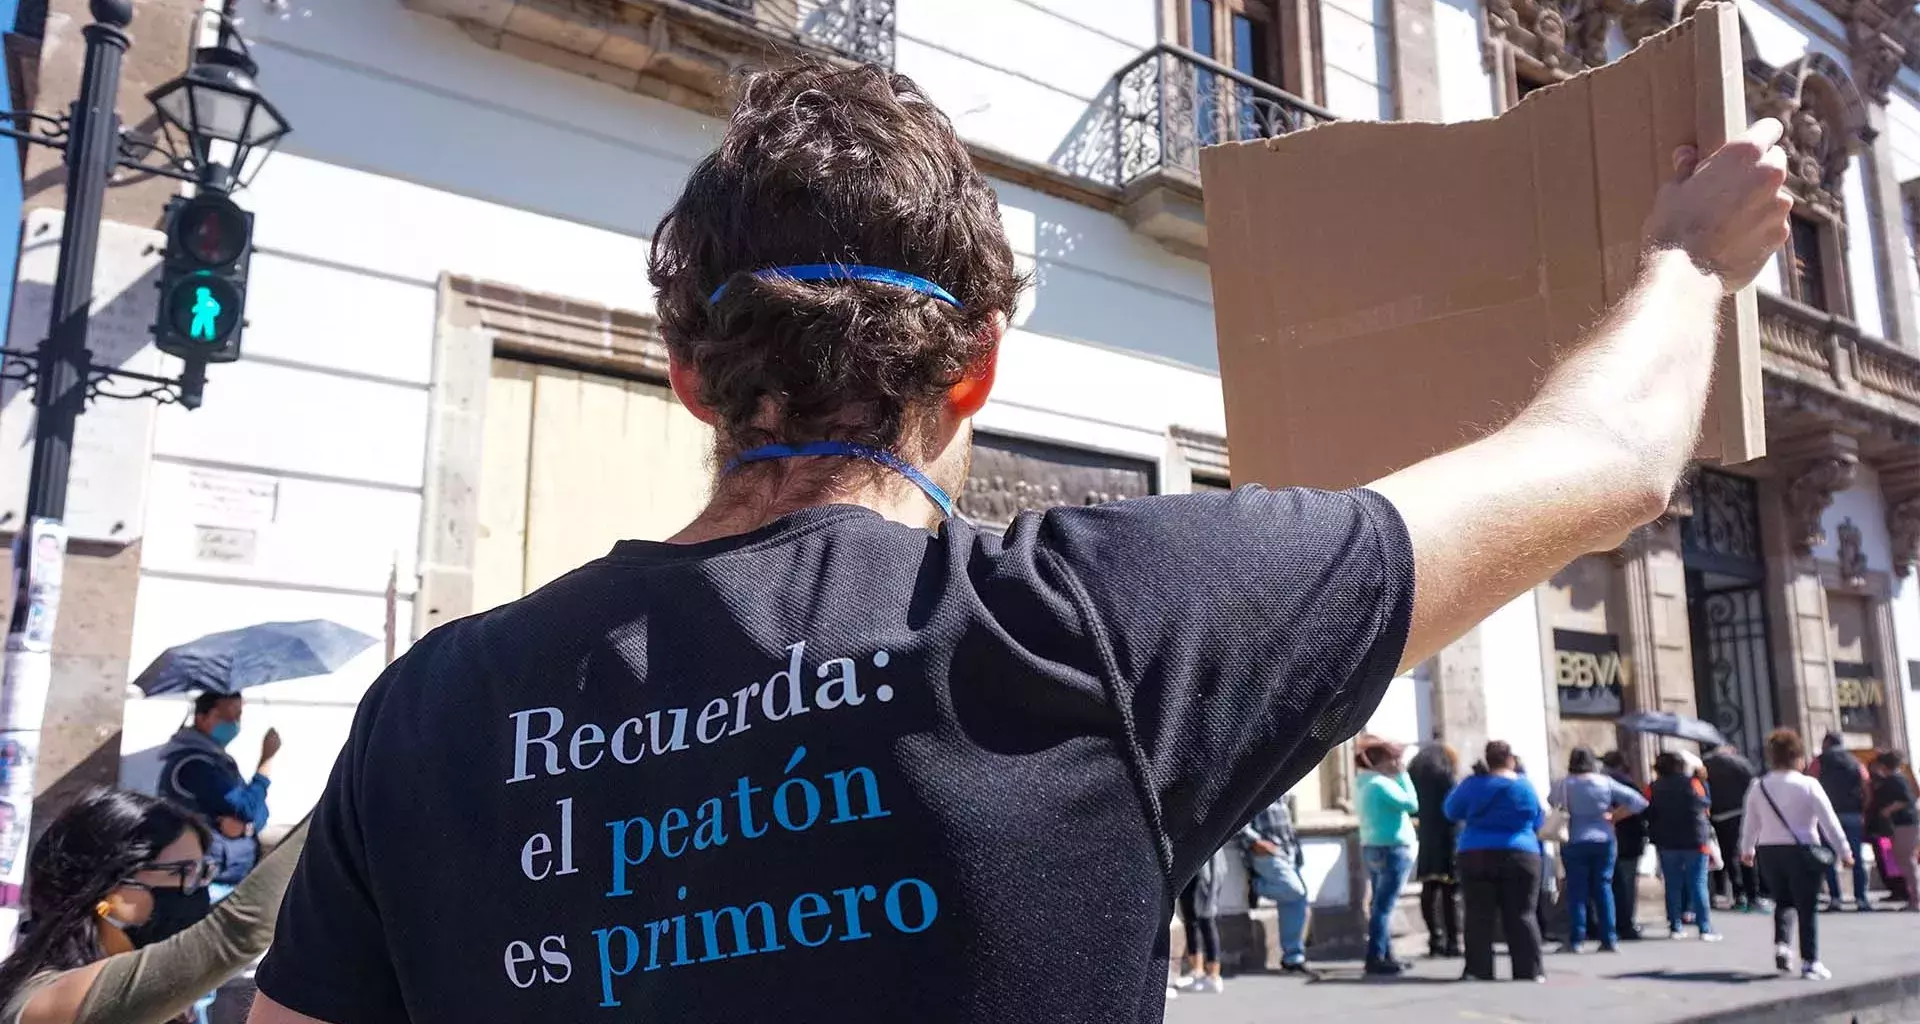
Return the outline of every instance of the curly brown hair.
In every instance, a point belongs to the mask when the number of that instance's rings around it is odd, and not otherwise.
[[[744,74],[735,109],[719,147],[694,168],[679,199],[658,225],[649,266],[662,332],[673,356],[699,374],[699,402],[717,415],[722,454],[758,444],[833,439],[891,448],[990,352],[994,319],[1011,315],[1026,278],[1016,270],[993,188],[978,174],[949,121],[908,77],[873,66],[845,67],[814,59]],[[876,266],[917,275],[943,287],[960,301],[958,307],[905,288],[863,281],[809,281],[755,277],[752,272],[782,265],[835,264]],[[724,283],[726,291],[716,304],[708,299]]]

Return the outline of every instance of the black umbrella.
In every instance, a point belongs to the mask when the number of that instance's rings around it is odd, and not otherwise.
[[[330,621],[312,620],[299,622],[267,623],[213,634],[167,649],[134,682],[148,696],[194,690],[234,694],[249,686],[333,672],[377,641],[374,637]]]
[[[1700,719],[1662,711],[1647,711],[1627,715],[1617,719],[1617,724],[1628,729],[1647,734],[1669,736],[1694,741],[1706,746],[1724,746],[1728,742],[1716,727]]]

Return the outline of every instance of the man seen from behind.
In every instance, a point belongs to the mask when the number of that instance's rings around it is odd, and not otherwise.
[[[1691,454],[1705,401],[1721,298],[1756,275],[1787,232],[1779,124],[1766,120],[1716,154],[1681,153],[1648,225],[1639,283],[1548,375],[1535,401],[1490,437],[1346,493],[1246,488],[1023,513],[998,535],[950,514],[967,476],[973,418],[988,399],[1022,286],[994,196],[947,119],[909,78],[877,68],[806,63],[748,75],[719,149],[698,164],[654,237],[650,271],[675,394],[715,432],[715,481],[706,510],[666,543],[630,541],[523,600],[433,631],[369,690],[315,816],[253,1011],[259,1024],[647,1020],[1150,1022],[1163,1018],[1168,907],[1202,862],[1366,722],[1395,676],[1584,552],[1609,548],[1662,511]]]

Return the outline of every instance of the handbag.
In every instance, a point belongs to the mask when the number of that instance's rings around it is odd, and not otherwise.
[[[1895,857],[1891,837],[1879,836],[1874,839],[1876,861],[1884,878],[1892,879],[1904,877],[1904,871]]]
[[[1836,863],[1837,857],[1834,851],[1823,844],[1813,844],[1800,841],[1798,835],[1779,808],[1762,780],[1755,783],[1778,819],[1796,841],[1802,853],[1805,868],[1812,873],[1823,874]]]
[[[1568,842],[1570,822],[1570,813],[1563,808],[1555,807],[1549,811],[1537,833],[1539,839],[1563,845]]]

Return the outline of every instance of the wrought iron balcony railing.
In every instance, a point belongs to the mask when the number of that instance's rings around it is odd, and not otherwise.
[[[1332,114],[1267,83],[1253,78],[1183,47],[1164,43],[1147,52],[1119,72],[1115,79],[1118,182],[1123,187],[1151,173],[1173,171],[1198,176],[1200,148],[1218,143],[1272,137],[1335,120]]]
[[[683,0],[693,6],[721,14],[755,30],[785,42],[823,50],[842,57],[892,67],[895,48],[895,0]]]

